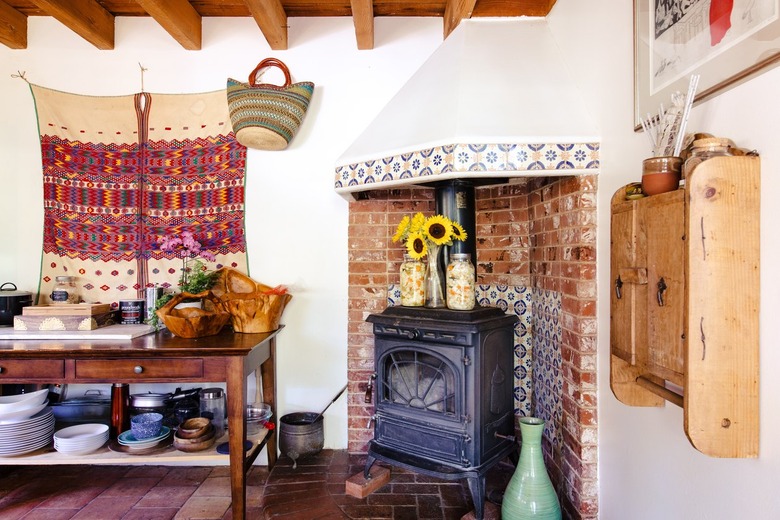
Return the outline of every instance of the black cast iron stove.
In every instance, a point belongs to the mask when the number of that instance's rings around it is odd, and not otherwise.
[[[364,475],[368,478],[371,465],[378,460],[424,474],[448,480],[467,479],[478,520],[484,515],[485,473],[508,455],[515,455],[513,393],[513,336],[517,316],[504,314],[499,308],[478,307],[470,311],[405,307],[389,307],[380,314],[372,314],[367,319],[373,326],[375,338],[375,394],[374,439],[370,442]]]

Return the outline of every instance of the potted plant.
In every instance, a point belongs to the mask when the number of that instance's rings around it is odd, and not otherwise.
[[[157,239],[161,251],[174,254],[182,259],[182,266],[178,286],[179,292],[183,294],[199,295],[211,289],[217,281],[217,273],[208,269],[206,265],[200,258],[212,262],[216,260],[215,255],[207,250],[203,250],[200,242],[196,240],[191,232],[184,232],[179,236],[162,236]],[[151,313],[148,323],[156,328],[160,325],[156,311],[162,308],[174,297],[174,293],[165,293],[156,300],[154,312]],[[201,297],[193,298],[184,298],[180,305],[185,305],[189,303],[201,303]]]

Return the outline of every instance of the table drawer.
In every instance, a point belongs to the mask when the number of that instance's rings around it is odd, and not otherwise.
[[[151,379],[165,379],[198,378],[203,377],[204,367],[203,359],[197,358],[185,358],[183,359],[125,359],[103,360],[77,360],[75,366],[75,372],[77,380],[117,380],[132,378],[136,380]]]
[[[31,380],[55,380],[64,378],[64,360],[42,360],[10,359],[4,360],[0,359],[0,382],[5,379],[14,379],[23,378]]]

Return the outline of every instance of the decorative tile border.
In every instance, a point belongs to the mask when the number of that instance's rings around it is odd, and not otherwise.
[[[335,172],[335,188],[338,193],[345,193],[386,188],[435,180],[439,178],[490,177],[517,177],[586,174],[598,173],[600,166],[600,143],[518,143],[486,144],[450,144],[352,164],[337,166]]]

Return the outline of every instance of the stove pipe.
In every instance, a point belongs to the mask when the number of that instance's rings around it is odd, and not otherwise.
[[[452,246],[443,248],[443,261],[445,266],[449,263],[449,254],[466,253],[471,254],[471,260],[476,266],[476,229],[475,188],[473,183],[467,179],[454,179],[434,184],[435,190],[436,213],[445,216],[451,220],[458,222],[463,228],[467,235],[466,241],[454,240]]]

